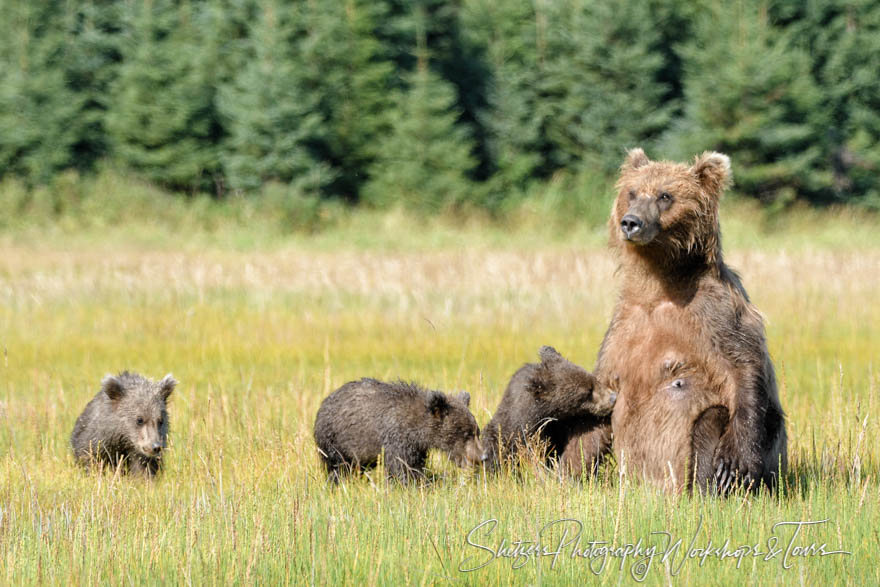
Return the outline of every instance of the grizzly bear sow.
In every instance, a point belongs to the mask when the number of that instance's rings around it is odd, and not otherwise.
[[[695,483],[703,490],[710,484],[723,492],[741,482],[753,488],[762,483],[774,485],[787,460],[786,430],[761,316],[751,304],[738,276],[722,260],[718,208],[720,196],[731,180],[729,157],[709,151],[697,157],[692,165],[651,161],[640,148],[630,151],[622,167],[610,223],[611,244],[619,256],[622,283],[619,298],[600,350],[595,372],[598,377],[619,382],[617,403],[612,418],[614,452],[621,467],[678,491]]]
[[[168,427],[167,400],[177,383],[169,373],[160,382],[153,382],[138,374],[125,371],[115,376],[108,375],[103,379],[101,389],[89,403],[77,420],[71,438],[71,444],[75,458],[81,465],[105,464],[114,468],[121,467],[122,472],[130,472],[152,477],[158,473],[161,467],[162,454],[167,442]]]
[[[595,463],[608,447],[608,442],[587,446],[574,445],[569,449],[568,444],[573,435],[608,422],[608,418],[617,395],[597,382],[596,378],[581,367],[567,360],[552,347],[544,346],[539,351],[541,362],[537,364],[525,364],[512,376],[496,412],[484,431],[483,442],[485,447],[484,460],[488,468],[495,468],[501,456],[514,457],[535,435],[548,446],[548,458],[559,454],[569,473],[579,476],[583,462]]]
[[[470,398],[465,391],[453,397],[437,391],[426,390],[415,384],[402,382],[388,383],[366,378],[347,383],[324,399],[317,413],[314,434],[319,453],[332,481],[337,481],[342,470],[374,467],[383,448],[386,474],[404,482],[423,475],[428,449],[442,449],[459,466],[478,463],[482,454],[478,426],[468,407]]]

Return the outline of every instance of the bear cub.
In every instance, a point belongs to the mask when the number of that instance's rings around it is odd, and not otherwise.
[[[314,432],[316,444],[331,481],[337,482],[342,471],[373,467],[384,448],[384,465],[387,476],[404,482],[423,477],[428,449],[438,449],[446,452],[451,460],[461,467],[479,463],[482,453],[477,423],[469,408],[470,395],[464,391],[454,397],[438,391],[427,390],[414,383],[400,381],[391,383],[365,378],[358,381],[348,382],[325,398],[317,413]]]
[[[116,376],[108,375],[102,380],[101,389],[87,405],[75,424],[71,438],[71,445],[75,459],[80,465],[108,465],[123,472],[143,475],[148,478],[154,477],[161,469],[163,451],[167,444],[168,426],[167,399],[178,383],[170,373],[156,383],[138,374],[124,371]]]
[[[496,469],[502,457],[514,457],[536,435],[548,448],[548,459],[564,452],[572,438],[607,420],[616,400],[616,394],[583,368],[567,360],[552,347],[544,345],[539,352],[541,362],[524,364],[511,378],[496,413],[484,430],[483,443],[485,447],[484,462],[488,468]],[[570,472],[579,473],[580,458],[576,460],[573,447],[563,460]],[[595,460],[609,449],[604,445],[596,449],[597,455],[577,455]]]

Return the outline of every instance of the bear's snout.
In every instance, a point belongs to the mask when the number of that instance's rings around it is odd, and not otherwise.
[[[486,452],[483,448],[479,438],[475,437],[467,441],[465,445],[464,456],[459,466],[468,466],[480,464],[486,459]]]
[[[148,442],[141,445],[140,448],[141,452],[146,456],[151,457],[160,455],[163,449],[163,446],[161,442],[155,441],[157,442]]]
[[[626,214],[621,221],[621,228],[625,238],[629,240],[636,236],[644,227],[644,222],[638,217],[632,214]]]
[[[613,411],[618,395],[617,393],[607,388],[596,391],[593,397],[590,408],[590,412],[597,416],[603,417],[608,415]]]

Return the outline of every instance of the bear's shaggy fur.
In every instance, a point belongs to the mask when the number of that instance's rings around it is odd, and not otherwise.
[[[373,467],[383,449],[386,474],[403,482],[423,477],[428,449],[444,450],[459,467],[479,463],[482,455],[478,426],[468,407],[470,398],[465,391],[453,397],[438,391],[429,391],[413,383],[398,382],[390,383],[365,378],[345,384],[324,399],[317,413],[314,432],[319,453],[331,480],[335,482],[342,471]]]
[[[701,154],[691,165],[650,161],[641,149],[633,149],[622,165],[617,197],[610,219],[611,247],[619,254],[621,285],[619,298],[599,353],[595,373],[599,378],[619,380],[619,396],[612,418],[614,452],[621,467],[677,491],[696,483],[703,490],[707,483],[724,492],[740,482],[754,488],[763,482],[773,487],[787,460],[787,437],[773,369],[767,348],[762,318],[750,302],[738,276],[723,262],[720,241],[718,202],[731,177],[729,157],[712,151]]]
[[[609,442],[567,447],[574,434],[606,425],[617,394],[597,382],[596,378],[581,367],[567,360],[552,347],[544,346],[539,351],[540,363],[525,364],[513,376],[492,419],[484,430],[483,443],[485,447],[484,460],[488,468],[495,469],[501,457],[514,457],[536,435],[548,450],[547,458],[560,455],[569,473],[580,475],[583,462],[594,463],[610,447]]]
[[[101,389],[87,405],[75,424],[71,438],[71,445],[75,459],[82,465],[108,465],[114,469],[153,477],[160,471],[163,451],[167,443],[168,428],[167,399],[178,383],[169,373],[159,382],[153,382],[138,374],[125,371],[115,376],[109,374],[102,380]]]

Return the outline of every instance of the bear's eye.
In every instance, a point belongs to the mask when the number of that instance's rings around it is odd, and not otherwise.
[[[683,379],[678,379],[674,381],[673,380],[672,387],[673,387],[677,389],[680,389],[684,387],[685,383]]]
[[[159,419],[157,424],[160,428],[163,424],[164,422],[164,419]]]
[[[144,422],[144,419],[139,417],[137,420],[137,425],[139,426],[143,426]]]
[[[636,192],[633,190],[629,190],[629,198],[630,200],[634,200],[636,197]]]
[[[661,201],[667,202],[671,200],[672,199],[671,195],[667,192],[661,192],[657,198]]]

